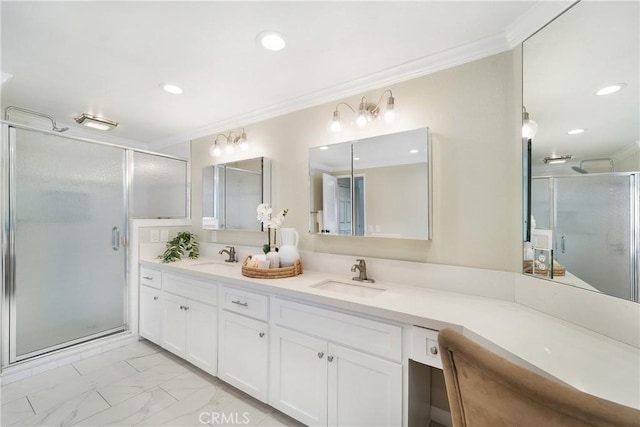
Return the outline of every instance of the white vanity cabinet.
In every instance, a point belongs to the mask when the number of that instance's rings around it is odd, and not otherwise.
[[[139,332],[141,336],[159,345],[161,344],[162,301],[161,298],[161,291],[147,286],[141,286],[139,300],[140,307],[139,326]]]
[[[162,302],[161,339],[160,345],[166,349],[190,362],[209,373],[217,375],[217,285],[171,274],[164,274],[163,279],[163,289],[161,297]]]
[[[312,426],[396,426],[402,424],[402,394],[401,327],[399,326],[286,300],[272,297],[271,312],[272,321],[269,404],[299,421]]]
[[[256,293],[225,286],[221,286],[219,293],[220,306],[219,329],[218,377],[228,383],[263,402],[267,402],[268,362],[268,296]]]
[[[161,294],[161,274],[159,271],[146,268],[141,268],[140,273],[140,279],[139,308],[140,313],[139,318],[139,334],[143,337],[159,345],[161,344],[162,305]]]

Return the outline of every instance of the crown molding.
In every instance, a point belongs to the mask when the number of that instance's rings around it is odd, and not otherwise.
[[[260,109],[215,122],[189,132],[150,142],[149,146],[156,149],[219,133],[235,127],[245,126],[303,109],[335,101],[384,86],[388,86],[409,80],[506,51],[510,49],[504,33],[500,33],[474,42],[428,56],[324,89],[310,93]]]
[[[578,2],[574,0],[560,0],[556,1],[540,1],[536,3],[524,14],[519,17],[512,23],[505,28],[505,36],[510,49],[512,49],[520,44],[576,3]]]

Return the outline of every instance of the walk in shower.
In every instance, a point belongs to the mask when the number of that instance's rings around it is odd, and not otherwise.
[[[640,256],[639,252],[640,236],[640,190],[639,186],[640,172],[620,172],[549,177],[533,177],[532,182],[532,214],[537,225],[532,231],[532,242],[536,242],[539,247],[553,250],[553,258],[566,268],[566,274],[553,278],[554,280],[588,288],[613,296],[633,301],[639,301]]]
[[[2,312],[3,334],[3,366],[86,341],[128,330],[128,304],[126,279],[128,220],[132,218],[183,218],[187,216],[187,161],[179,159],[66,136],[61,134],[5,124],[2,129],[3,298]]]

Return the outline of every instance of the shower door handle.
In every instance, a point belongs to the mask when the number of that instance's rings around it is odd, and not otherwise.
[[[117,252],[120,248],[120,231],[118,227],[113,227],[112,230],[112,249]]]
[[[566,239],[565,236],[562,236],[561,239],[561,252],[564,253],[565,253],[565,248],[566,250],[565,243]]]

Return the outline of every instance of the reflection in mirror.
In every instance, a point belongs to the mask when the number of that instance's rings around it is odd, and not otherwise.
[[[256,219],[256,207],[261,203],[270,203],[271,195],[271,167],[270,160],[262,157],[209,166],[203,168],[203,229],[261,231],[261,224]]]
[[[638,301],[640,226],[639,211],[640,187],[640,6],[638,2],[579,2],[523,43],[523,103],[532,120],[538,123],[538,131],[531,140],[531,241],[525,244],[524,263],[525,272],[625,299]],[[599,91],[609,86],[608,95]],[[546,263],[549,268],[539,268]]]
[[[326,146],[311,148],[309,152],[310,188],[310,232],[319,234],[378,237],[424,240],[429,240],[429,215],[430,209],[429,194],[430,180],[428,128],[419,129]]]

